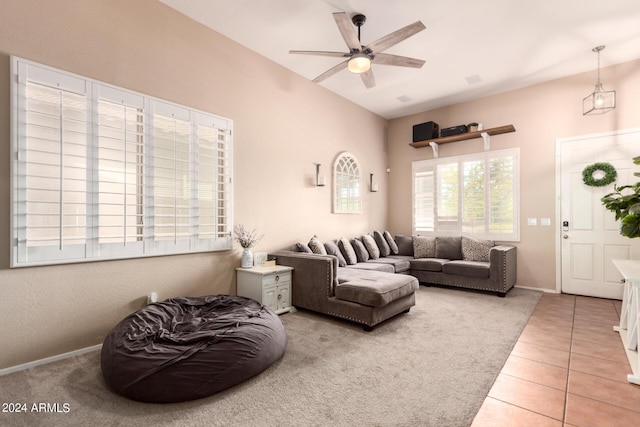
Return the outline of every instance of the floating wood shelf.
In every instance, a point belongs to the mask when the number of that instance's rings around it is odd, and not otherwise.
[[[437,138],[411,143],[409,145],[415,148],[430,146],[431,142],[439,144],[454,142],[482,137],[482,133],[486,133],[489,135],[496,135],[506,133],[515,132],[515,129],[513,125],[506,125],[477,131]]]

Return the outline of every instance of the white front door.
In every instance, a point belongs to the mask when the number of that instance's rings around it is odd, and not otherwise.
[[[640,178],[633,176],[633,172],[640,172],[640,168],[633,164],[632,158],[640,155],[640,129],[633,130],[561,139],[557,141],[560,171],[560,231],[559,235],[561,251],[561,291],[565,293],[615,299],[622,299],[623,286],[622,277],[613,264],[611,259],[640,259],[640,238],[630,239],[619,234],[619,223],[614,220],[614,213],[604,209],[600,199],[605,195],[613,191],[613,183],[603,187],[588,186],[583,181],[582,173],[585,167],[597,162],[607,162],[614,166],[617,172],[616,185],[635,184]]]

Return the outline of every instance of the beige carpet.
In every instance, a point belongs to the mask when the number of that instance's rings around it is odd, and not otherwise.
[[[0,425],[7,426],[281,426],[469,426],[498,374],[541,295],[537,292],[515,288],[502,298],[487,294],[454,289],[421,286],[417,294],[417,304],[411,311],[384,323],[368,334],[357,325],[304,311],[282,315],[289,341],[284,357],[261,374],[242,384],[207,398],[179,404],[143,404],[118,396],[107,389],[101,376],[99,351],[0,377],[0,395],[2,403],[26,403],[27,413],[0,412]],[[49,403],[48,412],[32,412],[33,403]]]

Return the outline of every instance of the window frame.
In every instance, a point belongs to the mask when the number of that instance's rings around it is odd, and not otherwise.
[[[232,250],[233,208],[233,121],[229,119],[95,80],[11,55],[10,139],[11,149],[10,174],[11,268],[192,253]],[[86,169],[84,212],[84,237],[79,244],[64,251],[62,237],[53,244],[39,245],[27,237],[27,231],[35,226],[27,224],[27,220],[38,215],[27,212],[28,192],[42,192],[41,188],[27,182],[35,176],[25,169],[35,150],[27,145],[34,137],[27,134],[29,108],[27,102],[27,87],[44,86],[52,93],[57,90],[62,96],[68,91],[82,95],[83,112],[86,116],[86,134],[81,150],[86,149],[83,168]],[[142,236],[127,244],[127,230],[123,227],[121,241],[108,241],[100,227],[101,166],[112,160],[100,157],[101,139],[106,138],[104,132],[107,115],[101,114],[102,101],[121,104],[126,108],[136,105],[142,118],[141,151],[135,164],[143,170],[134,169],[141,178],[136,184],[135,197],[142,220],[136,223],[136,228],[142,229]],[[188,123],[188,154],[183,149],[184,165],[180,179],[174,176],[174,183],[180,182],[187,207],[188,223],[185,238],[174,244],[158,244],[158,239],[153,233],[153,212],[156,205],[152,184],[157,175],[153,158],[155,119],[159,114],[174,114],[177,110]],[[45,142],[53,150],[61,151],[66,143],[62,130],[58,130],[60,136],[55,136]],[[116,160],[112,172],[123,177],[131,173],[126,160],[120,163]],[[206,156],[200,147],[205,144],[204,134],[213,135],[214,141],[206,141],[214,155]],[[61,201],[55,206],[53,216],[63,218],[64,205]],[[127,196],[123,193],[123,224],[127,224]],[[63,230],[60,219],[59,224],[43,225],[51,230]],[[118,128],[124,135],[126,145],[127,127]],[[51,176],[62,183],[63,175]],[[62,194],[62,187],[54,187],[53,191]],[[205,177],[216,182],[200,183]],[[62,109],[55,113],[62,119]],[[208,168],[214,169],[214,173],[208,172]],[[121,141],[113,139],[115,145]]]
[[[516,242],[520,240],[519,195],[519,167],[520,149],[516,148],[484,152],[465,155],[431,159],[412,162],[412,233],[428,236],[458,235],[464,235],[481,239],[489,239],[508,242]],[[513,211],[511,219],[512,230],[508,232],[496,232],[491,230],[491,193],[489,172],[492,159],[511,158],[513,171],[510,180],[512,195],[509,202]],[[483,168],[482,181],[483,179],[481,202],[484,210],[482,231],[476,232],[465,230],[464,215],[471,211],[464,211],[463,204],[465,188],[463,184],[465,179],[464,166],[474,162],[481,162]],[[457,214],[450,216],[451,223],[439,221],[438,210],[443,201],[439,194],[441,187],[438,182],[439,176],[439,170],[451,165],[452,170],[454,165],[456,178],[454,208]]]

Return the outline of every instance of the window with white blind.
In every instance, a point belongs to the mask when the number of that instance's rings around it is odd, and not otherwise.
[[[412,168],[413,208],[413,233],[425,235],[462,235],[505,241],[519,241],[518,189],[519,185],[519,148],[454,157],[440,158],[413,162]]]
[[[184,253],[231,249],[232,189],[232,121],[21,59],[11,57],[12,183],[12,267]]]

